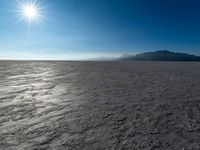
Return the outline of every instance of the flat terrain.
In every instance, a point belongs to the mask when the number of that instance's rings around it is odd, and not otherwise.
[[[42,149],[57,150],[146,150],[152,149],[165,150],[200,150],[200,63],[185,63],[153,62],[23,62],[1,61],[0,64],[0,150],[38,150]]]

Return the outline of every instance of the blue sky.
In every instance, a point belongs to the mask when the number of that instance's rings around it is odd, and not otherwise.
[[[200,7],[200,0],[113,0],[40,0],[41,15],[43,16],[42,23],[31,23],[28,25],[26,21],[19,21],[22,16],[18,11],[20,6],[17,0],[0,0],[0,59],[71,59],[71,60],[101,57],[116,57],[126,53],[133,54],[142,52],[166,49],[174,51],[190,53],[200,55]]]

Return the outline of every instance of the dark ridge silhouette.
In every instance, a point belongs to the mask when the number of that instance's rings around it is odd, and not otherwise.
[[[184,53],[179,53],[171,52],[167,50],[159,50],[161,51],[151,52],[143,53],[135,55],[131,55],[127,56],[127,55],[122,56],[120,60],[135,61],[200,61],[200,57],[198,56],[188,54]]]

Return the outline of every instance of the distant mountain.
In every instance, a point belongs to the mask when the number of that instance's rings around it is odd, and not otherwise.
[[[167,50],[160,50],[162,51],[151,52],[143,53],[135,55],[126,55],[122,56],[120,60],[135,61],[200,61],[200,57],[198,56],[188,54],[184,53],[179,53],[171,52]]]

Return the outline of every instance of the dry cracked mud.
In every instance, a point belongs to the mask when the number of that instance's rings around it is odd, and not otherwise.
[[[200,150],[200,63],[186,63],[154,62],[52,62],[0,61],[0,150],[42,150],[46,149],[53,150],[156,150]]]

